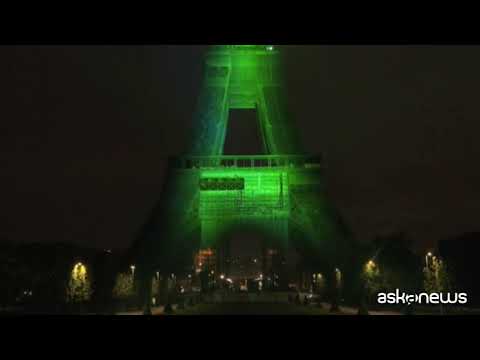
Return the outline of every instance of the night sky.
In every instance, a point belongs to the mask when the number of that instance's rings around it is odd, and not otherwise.
[[[180,154],[185,148],[201,83],[203,46],[26,46],[22,47],[0,47],[0,168],[0,240],[31,242],[70,242],[104,248],[128,247],[148,213],[160,196],[166,156]],[[359,239],[368,240],[378,234],[405,231],[422,246],[436,240],[470,231],[479,231],[480,195],[479,132],[480,47],[386,46],[282,46],[290,112],[308,150],[314,153],[325,152],[328,162],[327,179],[331,196]]]

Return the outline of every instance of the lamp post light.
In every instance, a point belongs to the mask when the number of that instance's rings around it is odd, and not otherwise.
[[[432,252],[428,252],[425,257],[426,265],[426,271],[427,273],[430,269],[430,265],[429,261],[430,257],[433,262],[434,268],[433,266],[435,285],[435,290],[439,292],[441,291],[440,286],[439,270],[439,266],[441,266],[442,262],[442,260],[436,256],[433,255]],[[443,309],[443,305],[441,301],[440,302],[440,312],[442,316],[444,312]]]
[[[428,252],[425,257],[426,262],[426,266],[427,270],[429,267],[429,263],[428,259],[434,256],[433,255],[431,252]]]
[[[134,277],[135,269],[135,265],[131,265],[130,268],[132,272],[132,277]]]
[[[374,268],[376,267],[376,263],[372,260],[369,260],[368,264],[367,262],[367,267],[369,270]]]

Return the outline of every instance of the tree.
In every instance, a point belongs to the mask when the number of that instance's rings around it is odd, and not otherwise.
[[[374,261],[370,260],[363,268],[362,277],[365,284],[366,299],[368,304],[371,304],[373,296],[378,293],[384,286],[384,280],[382,276],[378,265]]]
[[[157,305],[158,297],[158,295],[160,291],[160,280],[158,276],[154,276],[154,277],[152,280],[152,288],[151,293],[155,296],[153,296],[155,299],[155,305]]]
[[[446,265],[444,261],[439,258],[434,256],[431,259],[428,264],[424,269],[424,285],[425,291],[429,293],[438,292],[446,292],[450,290],[452,286],[452,280]]]
[[[402,289],[407,292],[412,293],[418,292],[422,287],[422,266],[421,258],[411,251],[412,241],[403,233],[395,233],[387,236],[375,239],[374,245],[377,249],[376,263],[382,271],[383,290],[388,291],[395,291],[395,289]]]
[[[319,273],[314,275],[315,277],[315,292],[323,296],[325,296],[324,295],[326,288],[325,280],[322,274]]]
[[[424,288],[427,293],[438,293],[447,292],[451,290],[452,286],[452,280],[446,265],[443,260],[435,256],[433,256],[427,263],[424,269]],[[440,311],[443,315],[443,306],[440,301]]]
[[[448,265],[448,272],[450,276],[450,285],[456,292],[464,292],[468,293],[468,300],[469,306],[476,307],[480,307],[480,284],[478,280],[480,276],[480,268],[477,264],[477,260],[480,249],[480,233],[466,233],[439,241],[438,246],[438,254],[442,260]]]
[[[85,265],[81,263],[77,263],[74,267],[72,271],[71,276],[67,288],[67,302],[72,303],[79,303],[84,302],[90,300],[92,292],[90,281],[87,274],[87,269]]]
[[[117,299],[126,299],[131,297],[134,295],[133,276],[132,274],[121,273],[118,274],[116,279],[115,284],[113,291],[113,297]]]

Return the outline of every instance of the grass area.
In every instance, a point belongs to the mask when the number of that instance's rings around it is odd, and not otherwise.
[[[331,315],[327,309],[310,306],[308,307],[282,303],[222,303],[220,304],[201,304],[182,310],[177,310],[174,315],[185,315],[189,316],[200,315],[287,315],[291,315],[295,316],[300,315]]]

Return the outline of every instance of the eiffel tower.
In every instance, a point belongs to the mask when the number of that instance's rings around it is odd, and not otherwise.
[[[324,164],[321,156],[308,156],[303,153],[286,109],[279,50],[272,45],[223,45],[210,47],[206,55],[203,86],[195,119],[195,132],[191,147],[186,156],[171,160],[170,176],[163,193],[162,200],[152,213],[139,238],[138,247],[139,267],[144,269],[147,278],[160,269],[167,274],[179,258],[188,258],[187,254],[193,250],[206,249],[216,249],[218,257],[224,257],[223,240],[233,231],[247,227],[254,228],[269,236],[266,246],[284,251],[293,247],[301,252],[304,259],[315,267],[324,269],[334,277],[333,270],[347,262],[348,247],[347,234],[325,195]],[[252,156],[224,156],[224,148],[230,113],[232,109],[249,109],[256,110],[264,154]],[[218,261],[217,272],[224,272],[224,262]]]

